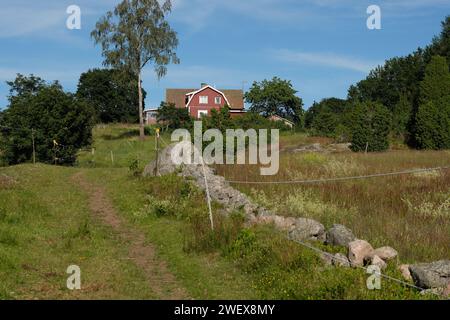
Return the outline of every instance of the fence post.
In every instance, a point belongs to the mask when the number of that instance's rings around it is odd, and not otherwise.
[[[159,145],[160,133],[160,129],[158,128],[156,128],[155,133],[155,142],[156,158],[155,163],[154,176],[157,176],[158,174],[159,150]]]
[[[204,178],[205,188],[207,199],[208,208],[210,220],[211,228],[212,231],[214,231],[214,222],[212,212],[211,200],[208,183],[206,173],[204,160],[202,155],[200,155],[200,157],[202,168]]]
[[[33,164],[36,164],[36,159],[35,144],[34,129],[34,127],[31,131],[32,135],[32,140],[33,156]]]
[[[58,164],[57,163],[57,156],[56,158],[57,152],[57,144],[56,140],[53,140],[53,149],[54,161],[54,165]]]

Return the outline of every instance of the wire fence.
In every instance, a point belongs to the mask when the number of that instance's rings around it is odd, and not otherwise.
[[[285,236],[287,240],[292,241],[317,253],[321,255],[327,256],[329,258],[333,260],[338,260],[346,264],[350,262],[346,258],[342,258],[320,249],[310,244],[295,239],[291,239],[289,236]],[[378,273],[375,273],[379,276],[391,281],[393,281],[408,287],[422,291],[420,292],[427,290],[407,282],[385,274],[376,272]],[[367,273],[372,273],[368,271],[368,267],[356,265],[351,266],[363,270]],[[440,294],[436,293],[430,290],[429,293],[440,297]]]
[[[450,166],[443,166],[441,167],[426,168],[418,169],[406,170],[394,172],[383,173],[355,176],[320,179],[305,180],[271,181],[228,181],[229,183],[242,184],[309,184],[333,182],[357,180],[381,177],[395,176],[444,170],[450,169]],[[349,261],[346,257],[345,259],[320,249],[308,243],[291,238],[287,235],[283,234],[287,240],[292,241],[321,255],[325,256],[331,259],[331,261],[338,260],[343,263],[349,263]],[[381,272],[376,274],[383,278],[420,291],[424,291],[425,289],[397,278],[384,274]],[[207,197],[206,197],[211,219],[212,219],[212,215],[210,207],[210,198],[208,190],[208,186],[206,176],[204,176],[205,180]],[[367,266],[353,265],[353,267],[363,270],[367,273],[370,273]],[[438,293],[431,291],[428,293],[441,297]],[[166,146],[168,145],[161,136],[162,143]]]
[[[435,171],[441,171],[450,169],[450,166],[441,166],[443,167],[424,168],[399,171],[395,172],[381,173],[365,175],[330,178],[321,179],[301,180],[270,181],[247,181],[227,180],[227,182],[234,184],[311,184],[324,183],[345,181],[354,180],[359,180],[372,178],[393,176],[404,175],[419,173]]]
[[[384,177],[405,175],[436,171],[442,171],[450,169],[450,166],[443,166],[439,167],[424,168],[373,174],[354,176],[341,177],[317,179],[303,180],[266,181],[251,181],[228,180],[226,181],[232,184],[260,184],[264,185],[281,184],[311,184],[328,183],[367,179]],[[344,263],[348,263],[347,258],[341,258],[318,248],[309,243],[290,238],[288,235],[283,234],[287,240],[292,241],[321,255],[325,256],[333,260],[338,260]],[[388,280],[393,281],[408,287],[421,291],[426,290],[422,288],[397,278],[389,276],[380,272],[378,275]],[[211,223],[211,227],[213,228],[213,217],[211,209],[211,200],[208,189],[208,184],[205,173],[203,171],[206,187],[206,197]],[[68,158],[61,158],[55,157],[54,162],[55,164],[61,161],[73,160],[75,156]],[[170,146],[161,135],[159,139],[165,147]],[[69,147],[59,143],[55,143],[55,149],[60,147],[64,149]],[[368,267],[355,265],[354,267],[368,272]],[[114,154],[111,150],[111,158],[113,164],[114,162]],[[439,296],[439,294],[431,291],[429,293]],[[0,128],[11,129],[10,127],[0,126]],[[158,152],[157,148],[155,151]]]

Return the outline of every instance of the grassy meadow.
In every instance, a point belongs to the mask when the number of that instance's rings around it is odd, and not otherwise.
[[[158,293],[147,284],[142,270],[127,257],[129,243],[93,215],[87,201],[89,194],[73,182],[73,176],[81,172],[91,184],[104,188],[116,211],[126,224],[144,234],[146,243],[155,245],[158,259],[167,263],[167,267],[193,299],[429,299],[435,297],[419,295],[418,291],[383,279],[382,290],[371,291],[366,288],[367,275],[361,270],[325,266],[316,253],[287,240],[269,226],[247,228],[244,224],[242,212],[237,211],[228,218],[219,215],[220,205],[214,204],[215,232],[210,231],[205,196],[188,180],[175,176],[141,178],[135,175],[155,154],[154,136],[149,136],[145,142],[138,141],[136,126],[113,125],[94,128],[94,150],[80,151],[77,166],[71,168],[28,164],[0,169],[0,299],[45,299],[50,298],[75,299],[159,299]],[[236,186],[256,200],[283,215],[313,217],[327,225],[337,222],[345,224],[354,230],[357,236],[369,240],[375,245],[391,245],[399,250],[402,262],[425,261],[449,257],[449,225],[447,201],[450,187],[449,172],[438,174],[381,178],[363,181],[307,186]],[[395,151],[381,154],[294,154],[291,149],[301,144],[329,141],[321,138],[311,138],[301,134],[282,135],[281,169],[277,176],[265,178],[272,180],[287,180],[342,176],[444,165],[450,163],[450,153],[436,152]],[[252,166],[217,167],[219,173],[233,180],[259,180],[257,168]],[[66,269],[69,264],[78,264],[82,270],[82,291],[69,291],[65,286],[67,276]],[[400,279],[396,260],[389,264],[386,274]],[[331,248],[321,245],[323,249],[343,252],[345,248]]]
[[[256,201],[282,215],[315,218],[327,226],[337,223],[344,224],[353,230],[358,237],[367,240],[375,246],[389,245],[397,249],[402,260],[406,262],[425,262],[450,257],[450,170],[430,172],[347,181],[331,182],[316,184],[235,184],[237,188],[250,196]],[[279,172],[276,176],[260,177],[258,167],[245,165],[228,165],[218,166],[218,173],[224,176],[231,181],[280,181],[322,179],[365,175],[433,167],[450,166],[450,151],[428,151],[394,150],[385,153],[362,154],[349,152],[329,153],[302,153],[286,152],[281,154]]]

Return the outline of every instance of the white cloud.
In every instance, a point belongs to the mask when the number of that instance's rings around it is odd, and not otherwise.
[[[220,17],[224,12],[235,14],[244,15],[249,18],[273,22],[280,22],[287,23],[292,22],[297,24],[308,17],[311,17],[313,13],[296,0],[287,0],[283,1],[275,0],[210,0],[206,1],[202,0],[173,0],[172,19],[186,24],[195,31],[200,29],[213,22],[214,17]]]
[[[332,53],[318,53],[294,51],[285,49],[280,50],[276,50],[272,52],[272,56],[281,61],[292,63],[307,64],[311,64],[321,66],[338,68],[367,73],[382,62],[366,61],[352,57],[339,55]]]
[[[37,1],[35,2],[23,0],[2,0],[0,15],[0,38],[9,38],[25,36],[30,36],[61,37],[66,29],[66,21],[69,16],[66,11],[67,7],[71,4],[76,4],[81,8],[82,28],[88,20],[94,16],[98,17],[110,10],[114,8],[118,1],[104,0],[91,1],[89,0],[79,0],[71,2],[67,1]]]
[[[53,9],[32,8],[25,6],[4,6],[0,12],[0,37],[15,37],[33,33],[38,33],[42,31],[56,26],[61,23],[64,23],[65,16],[59,10]]]

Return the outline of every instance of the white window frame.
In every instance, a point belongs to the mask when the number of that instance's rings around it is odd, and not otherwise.
[[[199,103],[202,104],[208,104],[208,96],[199,96]]]
[[[220,96],[216,96],[215,99],[215,104],[219,104],[219,106],[222,102],[222,97]]]
[[[208,116],[208,110],[198,110],[198,112],[197,116],[199,119],[203,116]]]

